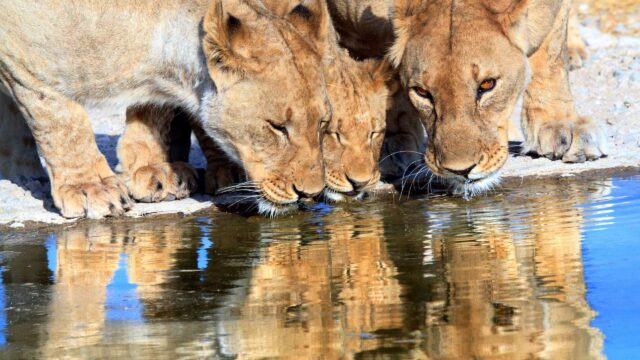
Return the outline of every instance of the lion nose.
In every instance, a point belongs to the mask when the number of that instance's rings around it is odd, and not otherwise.
[[[299,198],[312,198],[319,194],[322,191],[320,191],[313,193],[307,192],[303,190],[298,189],[298,187],[294,185],[293,188],[294,191]]]
[[[476,164],[473,165],[465,169],[459,170],[447,168],[445,167],[444,169],[449,172],[463,177],[466,178],[468,178],[471,171],[475,168]]]
[[[347,180],[351,185],[354,191],[359,191],[363,188],[369,183],[370,179],[368,179],[365,181],[361,181],[355,180],[347,176],[346,178]]]

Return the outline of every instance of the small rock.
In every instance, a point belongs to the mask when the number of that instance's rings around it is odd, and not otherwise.
[[[616,103],[615,101],[613,108],[613,112],[617,114],[624,112],[627,108],[623,102],[621,101],[617,101]]]
[[[625,24],[619,23],[614,29],[615,32],[621,33],[625,33],[629,31]]]
[[[580,14],[587,14],[589,11],[589,5],[585,3],[583,3],[579,5],[578,10]]]
[[[15,222],[10,225],[10,228],[23,228],[26,226],[23,223],[19,222]]]
[[[631,103],[628,101],[624,101],[623,104],[626,108],[630,108],[631,107]]]

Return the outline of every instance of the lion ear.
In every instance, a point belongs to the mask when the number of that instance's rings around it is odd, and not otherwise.
[[[318,49],[323,49],[327,39],[330,19],[326,2],[325,0],[302,0],[292,8],[285,18],[299,31],[305,35],[315,44]]]
[[[559,12],[562,8],[562,1],[555,1],[545,2],[544,6],[538,2],[530,0],[484,0],[485,7],[497,16],[499,22],[503,28],[504,33],[508,35],[514,44],[520,47],[525,54],[529,55],[537,49],[542,43],[554,24]]]
[[[257,19],[257,15],[251,8],[239,1],[225,1],[224,8],[221,0],[214,0],[208,10],[203,21],[204,36],[203,41],[203,49],[210,71],[222,70],[240,74],[244,74],[250,67],[248,55],[252,45],[250,38],[251,33],[247,25]]]
[[[393,19],[393,24],[395,39],[393,46],[389,50],[387,56],[393,66],[398,67],[404,55],[404,52],[414,26],[415,17],[424,6],[424,0],[394,0],[393,7],[394,12]]]

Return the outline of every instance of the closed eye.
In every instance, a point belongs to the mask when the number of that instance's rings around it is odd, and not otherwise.
[[[277,124],[270,120],[267,120],[268,123],[273,130],[282,134],[286,137],[288,138],[289,134],[288,129],[287,130],[286,126]]]
[[[377,131],[372,131],[369,136],[369,141],[372,141],[377,138],[384,134],[384,130],[375,130]]]

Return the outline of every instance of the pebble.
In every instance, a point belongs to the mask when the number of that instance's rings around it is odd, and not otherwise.
[[[627,110],[628,106],[625,106],[625,102],[624,104],[622,101],[618,101],[614,103],[613,110],[614,113],[619,114]]]

